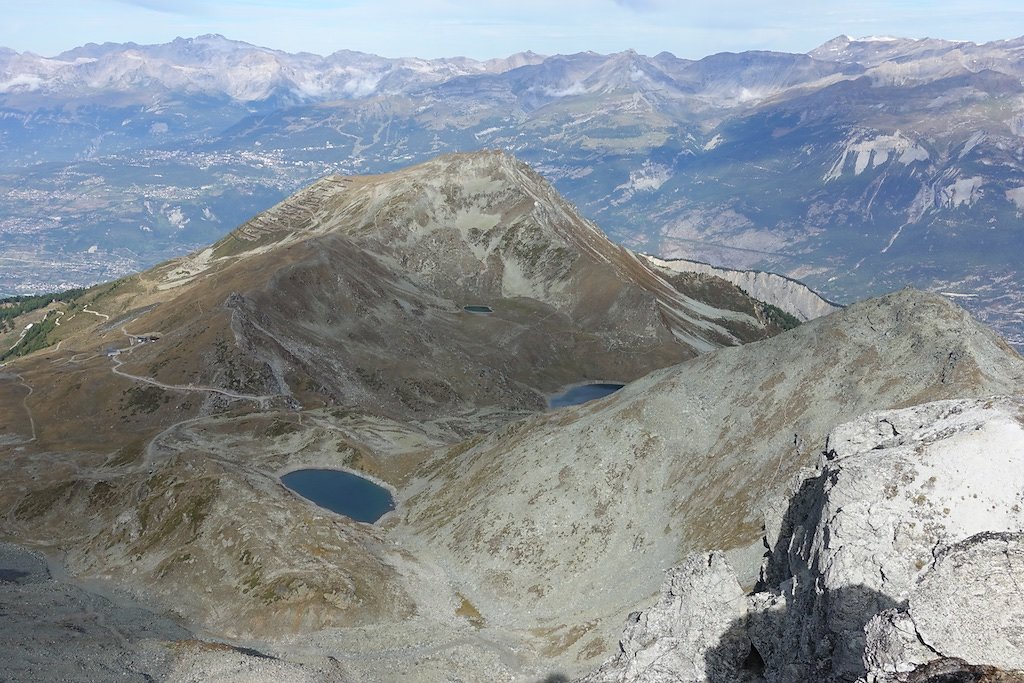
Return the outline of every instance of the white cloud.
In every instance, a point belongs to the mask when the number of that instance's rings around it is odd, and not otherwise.
[[[200,9],[201,5],[193,0],[114,0],[114,2],[135,7],[171,14],[188,15],[193,13]]]
[[[167,42],[175,37],[214,33],[272,48],[328,54],[343,48],[390,56],[438,57],[462,55],[479,58],[500,57],[529,49],[546,55],[590,50],[607,53],[633,48],[649,56],[665,50],[682,57],[697,58],[717,52],[759,49],[804,52],[839,34],[925,36],[981,41],[1016,37],[1007,33],[1024,25],[1024,6],[1017,0],[875,0],[790,0],[785,3],[767,3],[762,0],[689,0],[562,0],[554,4],[548,0],[479,0],[473,3],[452,0],[284,0],[75,0],[37,0],[7,4],[0,28],[0,45],[51,55],[88,42]]]
[[[637,11],[648,11],[661,8],[662,4],[659,0],[612,0],[615,4],[625,8]]]

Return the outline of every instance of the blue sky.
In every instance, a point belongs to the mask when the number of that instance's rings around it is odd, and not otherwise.
[[[1024,35],[1024,4],[1017,0],[787,0],[474,0],[5,0],[0,28],[0,46],[49,56],[88,42],[163,43],[176,37],[218,32],[234,39],[284,50],[327,54],[339,49],[353,49],[388,56],[445,56],[496,57],[527,50],[548,54],[593,50],[605,53],[631,48],[650,56],[664,50],[681,57],[696,58],[717,52],[762,49],[804,52],[839,34],[933,37],[980,42]]]

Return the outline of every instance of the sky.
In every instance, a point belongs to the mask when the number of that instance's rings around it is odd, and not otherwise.
[[[529,50],[543,54],[563,54],[591,50],[605,54],[631,48],[650,56],[665,50],[683,58],[697,58],[722,51],[767,50],[806,52],[837,35],[927,37],[980,42],[1024,36],[1024,2],[1015,0],[406,0],[1,0],[0,46],[47,56],[90,42],[160,43],[210,33],[290,52],[302,51],[325,55],[343,48],[388,56],[492,58]]]

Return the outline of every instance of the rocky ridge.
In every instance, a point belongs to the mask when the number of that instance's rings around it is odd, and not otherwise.
[[[558,633],[586,631],[563,650],[571,657],[592,655],[612,628],[604,619],[633,610],[657,590],[661,571],[694,551],[724,548],[738,568],[742,586],[752,587],[757,579],[761,554],[762,510],[800,467],[813,465],[820,444],[841,416],[947,398],[1017,392],[1024,383],[1024,361],[995,336],[972,321],[962,309],[939,297],[908,290],[850,307],[763,342],[720,350],[644,377],[604,400],[516,423],[430,460],[402,492],[404,516],[392,536],[445,566],[487,618],[502,623],[546,623]],[[589,596],[581,607],[578,595]]]
[[[159,107],[161,96],[202,96],[252,103],[274,98],[288,102],[317,101],[347,98],[361,98],[380,93],[396,93],[461,76],[501,72],[542,61],[545,57],[527,52],[500,59],[481,61],[465,58],[439,59],[391,59],[343,49],[325,57],[308,53],[292,54],[210,34],[154,45],[127,43],[88,44],[48,58],[27,52],[0,51],[0,96],[37,100],[73,96],[86,100],[101,93],[119,93],[123,104],[135,100]]]
[[[658,605],[630,617],[620,643],[620,653],[596,672],[580,680],[585,683],[716,681],[865,681],[873,683],[904,683],[908,681],[1019,680],[1024,673],[1022,578],[1024,574],[1024,477],[1024,402],[1017,397],[934,402],[899,410],[875,412],[832,430],[822,449],[817,468],[794,480],[790,495],[766,514],[765,557],[759,591],[744,595],[730,566],[721,554],[695,555],[669,573]]]

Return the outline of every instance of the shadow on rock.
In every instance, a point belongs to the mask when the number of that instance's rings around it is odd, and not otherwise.
[[[824,473],[815,476],[804,478],[785,504],[785,510],[772,529],[767,529],[765,544],[768,550],[756,591],[772,590],[793,576],[790,561],[790,546],[795,533],[799,534],[801,528],[814,528],[820,522],[823,506]],[[772,535],[775,539],[770,545],[768,540]]]
[[[821,472],[802,480],[786,501],[784,509],[766,531],[766,545],[769,549],[755,593],[748,597],[748,614],[734,620],[716,645],[705,651],[704,665],[709,683],[733,683],[739,681],[786,683],[802,681],[854,681],[865,673],[863,654],[865,642],[864,627],[873,616],[886,609],[905,607],[881,592],[861,584],[827,588],[819,563],[814,530],[825,529],[824,545],[828,546],[828,525],[822,522],[829,472]]]
[[[759,593],[750,597],[752,609],[746,617],[734,621],[718,644],[704,653],[704,669],[709,683],[782,683],[838,681],[854,681],[865,673],[862,661],[865,625],[879,611],[898,606],[893,600],[882,594],[862,586],[855,586],[819,593],[810,585],[807,592],[812,594]],[[744,654],[736,643],[749,644]]]

